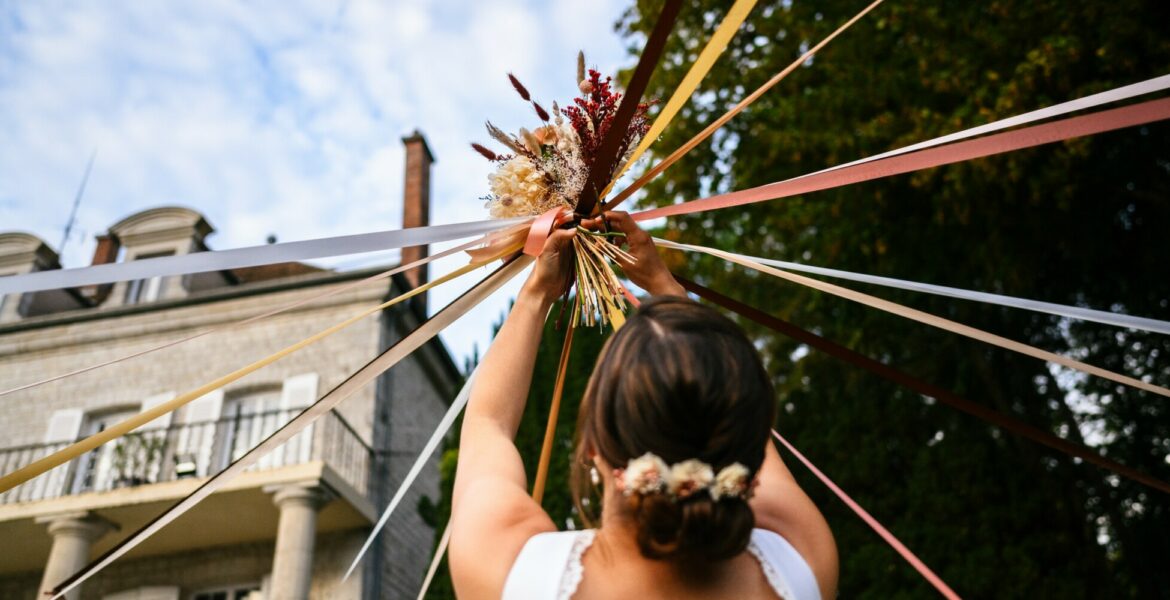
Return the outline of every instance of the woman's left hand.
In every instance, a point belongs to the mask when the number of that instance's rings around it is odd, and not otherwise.
[[[573,270],[573,250],[572,241],[576,234],[575,228],[565,229],[553,229],[546,241],[543,249],[536,261],[534,269],[524,286],[521,293],[535,295],[543,304],[550,304],[567,291],[569,284],[569,278]]]

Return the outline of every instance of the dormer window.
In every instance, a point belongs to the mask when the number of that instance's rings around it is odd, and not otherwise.
[[[134,280],[127,283],[124,304],[128,305],[156,301],[164,296],[167,278],[159,276],[146,279]],[[173,251],[154,253],[137,257],[137,259],[147,259],[174,255]]]

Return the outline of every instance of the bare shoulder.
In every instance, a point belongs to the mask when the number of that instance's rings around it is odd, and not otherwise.
[[[526,542],[535,534],[557,530],[546,513],[522,489],[511,483],[485,477],[469,483],[463,495],[468,501],[456,507],[452,516],[449,558],[452,579],[459,597],[465,599],[490,598],[494,600],[500,597],[509,571]]]

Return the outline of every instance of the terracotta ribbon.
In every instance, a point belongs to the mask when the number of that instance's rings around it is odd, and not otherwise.
[[[812,48],[803,54],[792,63],[753,92],[687,142],[649,170],[605,205],[603,210],[611,210],[633,194],[695,147],[704,141],[720,128],[822,49],[826,45],[879,5],[884,0],[876,0]]]
[[[953,600],[961,599],[949,586],[895,536],[821,471],[783,437],[773,429],[772,434],[775,438],[867,524],[893,548],[944,597]]]
[[[665,130],[681,108],[691,97],[699,84],[710,70],[755,5],[758,0],[736,0],[675,90],[659,112],[647,133],[622,167],[617,171],[601,196],[605,196],[620,177],[631,167]]]
[[[1127,376],[1044,350],[925,312],[836,285],[769,267],[739,255],[711,248],[681,244],[670,243],[666,247],[682,249],[709,254],[749,268],[896,315],[1042,360],[1063,366],[1159,395],[1170,397],[1170,389],[1155,385]]]
[[[538,505],[542,502],[548,471],[564,385],[575,327],[567,326],[558,365],[545,433],[534,479],[532,497]]]
[[[1106,110],[911,153],[783,181],[749,189],[635,213],[632,218],[639,221],[725,208],[793,196],[998,154],[1065,140],[1153,122],[1170,118],[1170,97],[1118,108]]]
[[[209,479],[193,492],[54,589],[53,600],[59,598],[160,530],[255,463],[262,457],[286,442],[362,387],[370,383],[482,301],[531,263],[532,258],[521,256],[496,269],[493,273],[452,302],[330,391],[222,471]]]
[[[1086,446],[1073,443],[1014,418],[967,399],[808,331],[780,318],[750,306],[682,277],[675,275],[676,279],[689,291],[710,302],[817,350],[923,395],[934,398],[943,404],[989,423],[1011,433],[1111,471],[1118,475],[1170,495],[1170,484],[1108,458]]]
[[[0,492],[4,492],[75,458],[179,408],[193,400],[233,382],[255,371],[337,332],[360,320],[482,266],[491,261],[485,261],[470,264],[361,313],[297,343],[163,403],[141,412],[110,427],[25,466],[0,478]],[[498,258],[519,248],[505,250]]]
[[[599,194],[613,177],[614,170],[628,126],[641,100],[650,77],[659,62],[667,40],[681,8],[681,0],[666,0],[654,26],[644,46],[638,62],[626,88],[620,104],[599,147],[595,153],[588,176],[580,194],[576,208],[576,214],[591,216],[599,200]]]

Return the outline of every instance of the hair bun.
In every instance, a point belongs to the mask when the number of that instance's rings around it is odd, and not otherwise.
[[[695,494],[684,499],[674,500],[662,494],[628,496],[636,526],[636,539],[642,554],[648,558],[683,563],[702,563],[729,559],[746,550],[754,524],[754,516],[748,503],[740,498],[726,498],[716,501],[707,494]]]

